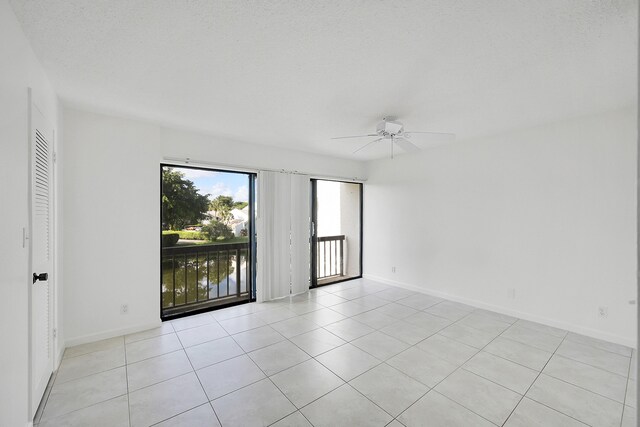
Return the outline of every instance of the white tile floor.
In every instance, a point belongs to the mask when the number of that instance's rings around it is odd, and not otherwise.
[[[546,426],[635,426],[635,351],[625,347],[437,298],[361,279],[327,286],[287,300],[261,304],[248,304],[164,323],[160,328],[67,349],[45,404],[36,418],[40,426],[290,426]]]

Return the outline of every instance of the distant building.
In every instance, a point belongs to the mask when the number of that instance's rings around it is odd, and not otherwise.
[[[242,209],[232,209],[231,213],[234,219],[241,219],[246,222],[247,222],[249,217],[248,206],[247,206]]]
[[[249,212],[248,205],[242,209],[232,209],[231,214],[232,218],[228,221],[227,225],[230,227],[233,232],[234,236],[238,237],[242,235],[242,230],[247,229],[248,225],[249,216]],[[208,216],[213,219],[218,220],[217,212],[212,210],[207,212]],[[210,223],[210,220],[205,220],[201,222],[205,225]]]

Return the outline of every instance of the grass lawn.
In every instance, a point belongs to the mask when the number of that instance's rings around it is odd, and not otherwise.
[[[180,240],[172,247],[192,246],[202,245],[211,243],[209,241],[199,240]]]
[[[179,240],[175,246],[176,247],[192,246],[205,245],[215,245],[237,243],[247,243],[249,240],[249,238],[245,236],[243,237],[235,237],[227,239],[215,241],[215,242],[203,240]]]

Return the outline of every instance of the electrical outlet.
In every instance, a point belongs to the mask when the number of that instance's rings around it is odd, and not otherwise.
[[[516,295],[515,292],[515,288],[508,288],[508,298],[511,299],[515,299]]]
[[[127,314],[128,312],[128,304],[123,304],[121,307],[121,311],[120,309],[121,314]]]
[[[604,318],[608,317],[608,307],[606,306],[599,306],[598,309],[598,313],[599,317]]]
[[[392,273],[395,273],[396,272],[396,268],[397,267],[393,266],[391,268]]]

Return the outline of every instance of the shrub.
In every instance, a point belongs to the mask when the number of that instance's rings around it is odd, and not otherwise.
[[[168,232],[170,233],[164,232],[162,235],[162,246],[164,247],[168,247],[175,246],[180,238],[179,233],[175,232]]]
[[[195,240],[207,240],[207,237],[203,232],[199,231],[177,231],[178,235],[179,233],[180,239]]]
[[[202,233],[206,236],[208,240],[213,241],[226,239],[234,237],[233,231],[226,225],[218,221],[212,221],[208,224],[202,227]]]

